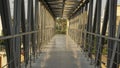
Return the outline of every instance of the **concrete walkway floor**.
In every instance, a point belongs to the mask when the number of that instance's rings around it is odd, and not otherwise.
[[[76,43],[74,43],[72,39],[69,37],[65,35],[57,35],[50,41],[51,42],[47,44],[49,45],[44,45],[43,48],[45,48],[44,52],[42,52],[39,58],[40,59],[37,59],[35,63],[32,63],[32,68],[95,68],[91,65],[90,64],[89,60],[88,62],[87,60],[83,54],[80,50],[81,49],[77,47]]]

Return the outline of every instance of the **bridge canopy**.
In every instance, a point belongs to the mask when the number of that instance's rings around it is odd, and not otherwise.
[[[45,4],[52,14],[56,17],[69,18],[78,11],[78,9],[82,8],[80,7],[84,5],[83,4],[87,3],[88,0],[39,0],[41,1]]]
[[[33,61],[38,60],[38,56],[39,58],[44,53],[46,53],[48,57],[46,57],[40,58],[40,61],[45,59],[45,61],[49,58],[51,61],[48,60],[46,64],[50,65],[54,64],[53,65],[52,67],[48,67],[53,68],[55,64],[57,66],[55,68],[59,67],[61,68],[79,68],[81,63],[81,62],[79,63],[78,59],[80,57],[84,58],[79,60],[84,63],[84,64],[88,61],[82,59],[87,58],[94,67],[99,68],[120,68],[120,45],[119,47],[120,41],[120,6],[117,4],[120,3],[120,0],[0,0],[0,22],[2,29],[2,33],[0,36],[0,53],[2,52],[2,55],[0,54],[0,68],[32,68]],[[57,25],[57,20],[61,19],[65,22],[66,23],[61,23],[61,20],[60,20],[60,24]],[[67,35],[55,35],[59,33],[56,32],[58,28],[58,32],[66,34]],[[5,63],[1,65],[1,59],[2,61],[5,59]],[[83,68],[89,68],[89,66],[85,65],[82,66],[88,66],[86,67],[80,67]],[[12,7],[11,9],[10,1],[12,1]],[[45,47],[48,51],[44,52]],[[61,62],[61,64],[64,67],[60,67],[60,64]],[[52,56],[53,59],[50,59],[50,56]],[[78,63],[75,64],[74,61]],[[69,66],[70,67],[66,67],[66,65]],[[63,32],[65,29],[65,33]],[[49,46],[51,47],[47,47],[47,45]],[[52,52],[48,52],[49,50]],[[56,64],[54,63],[58,63],[58,65]],[[66,26],[67,28],[63,27]],[[5,54],[5,58],[4,55],[3,54]],[[10,10],[13,9],[12,11]],[[57,28],[56,25],[58,26]],[[79,67],[74,67],[77,66]]]

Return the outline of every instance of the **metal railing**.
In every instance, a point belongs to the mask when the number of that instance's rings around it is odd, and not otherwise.
[[[93,0],[89,0],[89,3],[85,3],[87,4],[83,6],[80,7],[82,8],[78,11],[78,15],[77,15],[70,19],[69,35],[70,35],[72,39],[74,39],[75,42],[78,43],[85,53],[85,56],[92,62],[90,63],[95,65],[95,67],[102,68],[119,68],[120,66],[120,45],[119,47],[120,39],[120,28],[118,20],[119,22],[119,17],[117,18],[118,15],[115,14],[119,14],[117,12],[118,9],[119,11],[119,6],[117,6],[117,4],[119,0],[107,0],[105,5],[105,11],[101,11],[102,10],[102,5],[104,1],[105,0],[96,0],[98,1]],[[104,12],[104,14],[103,19],[101,15]],[[94,11],[94,15],[93,13]],[[102,23],[102,27],[101,25]]]

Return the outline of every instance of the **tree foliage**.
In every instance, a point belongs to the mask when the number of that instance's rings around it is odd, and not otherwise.
[[[56,21],[56,29],[57,33],[62,33],[62,34],[66,33],[67,21],[66,19],[61,18],[57,18]]]

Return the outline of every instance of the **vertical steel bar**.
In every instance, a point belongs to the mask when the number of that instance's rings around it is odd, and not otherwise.
[[[113,60],[116,60],[114,59],[118,60],[116,58],[117,58],[116,54],[119,54],[115,52],[117,52],[118,42],[119,41],[115,41],[113,48],[113,50],[110,62],[110,67],[108,68],[113,68],[113,64],[115,63],[116,64],[116,68],[120,68],[117,66],[117,62]],[[116,38],[118,38],[119,40],[120,36],[120,25],[119,23],[117,34]]]
[[[35,24],[36,22],[35,26],[35,30],[39,30],[38,28],[39,22],[38,24],[39,15],[38,17],[39,13],[39,0],[35,0]],[[35,44],[36,42],[36,48],[35,46],[36,51],[38,54],[39,47],[39,43],[37,42],[41,42],[37,39],[39,39],[38,35],[39,37],[39,32],[35,34],[36,39]],[[37,56],[39,54],[35,55]]]
[[[29,45],[28,47],[29,44],[28,39],[28,35],[24,35],[22,38],[23,44],[24,58],[25,64],[25,68],[27,68],[29,57]],[[21,24],[22,32],[27,32],[28,30],[27,25],[28,27],[28,22],[26,21],[25,14],[25,5],[24,0],[22,0],[22,4],[21,7],[22,5],[21,10]]]
[[[116,29],[116,14],[117,4],[117,0],[110,0],[109,3],[109,31],[108,36],[111,37],[115,37]],[[108,40],[108,51],[107,64],[107,68],[109,68],[110,64],[110,61],[112,54],[111,54],[113,49],[114,41],[112,40]],[[113,63],[113,67],[111,68],[117,68],[117,64]],[[114,59],[115,62],[118,60]]]
[[[14,0],[14,24],[13,25],[15,34],[19,34],[20,32],[21,27],[20,29],[21,22],[21,7],[22,3],[21,5],[21,0]],[[21,61],[20,57],[21,58],[20,56],[22,55],[20,54],[21,52],[20,48],[21,50],[21,46],[20,42],[21,44],[20,37],[16,37],[14,41],[15,41],[15,53],[16,51],[15,57],[16,55],[15,60],[17,68],[20,68]]]
[[[108,21],[109,7],[109,0],[107,0],[105,10],[104,18],[103,22],[101,35],[105,35],[106,33]],[[97,46],[99,46],[97,56],[96,58],[97,62],[95,63],[97,63],[99,68],[101,68],[101,63],[100,65],[102,54],[104,44],[104,40],[106,39],[100,37],[99,41],[99,45]]]
[[[87,28],[86,28],[87,27],[87,24],[86,24],[87,22],[85,21],[85,26],[84,26],[84,51],[87,51],[87,49],[86,49],[87,47],[86,47],[87,38],[86,37],[87,37],[87,33],[85,31],[87,31]],[[85,11],[87,13],[88,10],[88,3],[86,4],[86,6],[85,6]],[[87,18],[87,15],[86,15],[86,18]],[[85,19],[86,20],[86,19]]]
[[[32,12],[31,12],[33,0],[28,0],[28,13],[27,11],[28,15],[27,13],[28,22],[28,26],[27,27],[29,32],[31,31],[31,27],[32,19],[31,21],[32,16],[31,18],[32,14]],[[29,33],[28,38],[28,40],[29,46],[28,44],[29,48],[29,55],[30,53],[29,57],[30,63],[30,68],[32,67],[31,64],[31,35]]]
[[[92,25],[92,21],[93,9],[93,0],[90,0],[89,11],[88,20],[88,24],[89,28],[88,26],[88,31],[91,32]],[[89,45],[88,48],[88,57],[92,60],[92,56],[91,51],[92,47],[91,49],[92,45]],[[89,34],[87,38],[91,36]],[[89,42],[87,43],[90,43],[90,40],[88,40]],[[90,62],[92,63],[92,61]]]
[[[32,53],[34,60],[35,63],[36,51],[36,39],[35,35],[37,34],[34,33],[32,34],[31,35],[31,48],[32,46],[31,50],[32,48]],[[32,7],[35,7],[36,8],[33,3],[34,3],[33,0],[32,1],[31,14],[31,31],[34,31],[36,26],[34,25],[36,24],[35,20],[36,16],[35,18],[35,13],[34,10],[36,10]]]
[[[102,0],[97,0],[97,4],[96,2],[97,6],[97,18],[96,21],[97,19],[96,26],[96,34],[100,34],[101,21],[101,8]],[[100,50],[98,49],[99,45],[98,42],[99,44],[99,37],[96,37],[96,54],[95,60],[98,55],[97,54],[98,53],[100,53],[98,51]],[[98,65],[101,64],[96,62],[96,65]],[[98,59],[96,61],[100,61]]]
[[[39,49],[41,46],[42,40],[41,42],[42,36],[42,30],[41,26],[42,20],[41,15],[42,17],[42,12],[41,14],[42,10],[41,12],[42,8],[41,9],[42,6],[40,2],[39,5],[39,31],[40,29],[39,36],[39,41],[38,39],[39,43]],[[40,52],[42,50],[39,50],[39,54]]]
[[[9,5],[9,0],[0,0],[0,14],[1,14],[2,26],[3,27],[3,32],[6,37],[7,35],[13,35],[14,32],[12,27],[12,20],[11,20],[10,5]],[[15,68],[15,62],[14,61],[12,61],[15,58],[15,48],[14,47],[13,39],[8,39],[8,40],[5,40],[5,44],[6,46],[5,46],[5,49],[6,49],[6,54],[7,54],[7,63],[9,63],[8,65],[8,68]],[[9,63],[10,61],[11,63]],[[12,61],[12,62],[11,61]]]
[[[41,18],[41,45],[43,45],[44,39],[43,41],[44,36],[43,32],[44,32],[43,26],[44,20],[44,16],[43,5],[41,7],[41,15],[42,13]]]

